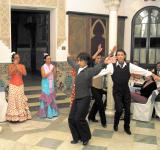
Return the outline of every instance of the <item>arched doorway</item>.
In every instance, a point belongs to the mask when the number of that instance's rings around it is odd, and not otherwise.
[[[159,63],[160,57],[160,8],[158,7],[148,6],[150,7],[146,7],[138,11],[133,18],[132,23],[132,36],[131,55],[131,60],[132,62],[136,61],[138,62],[140,66],[151,69],[152,67],[153,69],[158,61]]]

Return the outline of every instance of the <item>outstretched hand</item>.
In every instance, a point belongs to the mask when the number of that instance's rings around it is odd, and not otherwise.
[[[104,63],[107,64],[111,63],[115,63],[116,61],[117,60],[115,56],[111,57],[112,56],[109,56],[105,58]]]
[[[98,45],[98,51],[97,49],[98,54],[102,52],[103,49],[101,44]]]
[[[110,50],[109,56],[113,56],[115,51],[117,50],[117,47],[115,46],[111,49],[113,50]]]

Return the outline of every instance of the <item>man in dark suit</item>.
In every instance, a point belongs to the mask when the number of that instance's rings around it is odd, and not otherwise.
[[[75,99],[72,106],[70,111],[68,120],[69,124],[69,128],[70,128],[73,139],[71,142],[72,144],[76,144],[80,139],[83,143],[83,145],[87,145],[90,139],[91,139],[91,135],[90,130],[88,124],[86,120],[86,117],[88,113],[90,102],[92,78],[96,75],[107,65],[104,65],[108,63],[107,62],[105,59],[105,64],[103,63],[101,63],[97,65],[94,67],[89,67],[91,59],[89,54],[85,53],[80,53],[77,57],[77,63],[74,61],[69,57],[67,59],[68,63],[76,70],[77,74],[76,78],[75,79]]]

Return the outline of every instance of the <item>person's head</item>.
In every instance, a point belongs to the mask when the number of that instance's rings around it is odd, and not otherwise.
[[[138,61],[135,61],[132,63],[138,66],[139,65]]]
[[[157,62],[156,67],[156,68],[160,70],[160,62]]]
[[[77,61],[78,65],[82,68],[86,66],[90,66],[91,60],[91,58],[89,54],[84,52],[80,53],[77,57]]]
[[[50,64],[51,62],[51,58],[47,53],[44,57],[44,61],[46,64]]]
[[[98,54],[95,59],[95,63],[97,64],[101,62],[102,58],[102,55],[100,54]]]
[[[14,52],[12,55],[12,62],[18,61],[17,62],[18,64],[20,62],[20,58],[19,54]]]
[[[126,59],[126,53],[123,49],[119,49],[116,51],[116,55],[118,62],[124,62]]]

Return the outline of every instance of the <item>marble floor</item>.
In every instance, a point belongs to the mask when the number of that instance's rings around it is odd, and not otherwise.
[[[123,119],[120,123],[118,132],[114,132],[112,128],[113,126],[113,118],[107,118],[108,123],[106,128],[101,127],[100,123],[90,123],[90,126],[92,134],[92,138],[87,146],[83,146],[81,142],[75,145],[70,144],[71,138],[72,140],[69,130],[67,122],[67,117],[69,110],[68,108],[60,109],[60,117],[49,120],[51,119],[41,119],[36,116],[36,114],[33,114],[33,119],[22,123],[10,123],[6,122],[4,123],[0,123],[1,128],[2,126],[2,131],[0,134],[0,150],[143,150],[141,149],[148,150],[160,150],[160,124],[159,120],[153,119],[151,122],[147,123],[132,120],[131,125],[132,135],[130,136],[124,133],[123,128]]]

